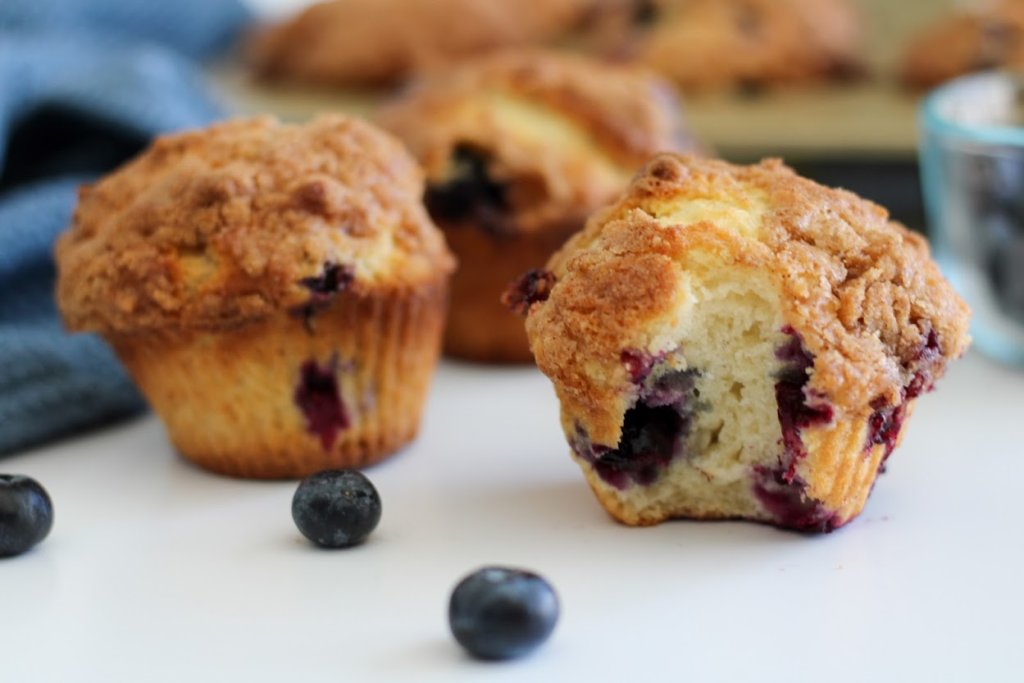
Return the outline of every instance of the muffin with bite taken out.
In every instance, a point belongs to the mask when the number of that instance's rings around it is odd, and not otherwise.
[[[629,525],[652,525],[671,518],[748,519],[805,531],[832,531],[859,515],[878,475],[902,437],[916,402],[966,348],[969,311],[931,260],[925,239],[892,222],[882,208],[847,192],[826,188],[799,177],[776,160],[745,167],[690,156],[662,155],[651,161],[620,200],[599,213],[550,260],[545,271],[528,273],[505,299],[527,314],[526,326],[538,367],[551,378],[561,403],[561,422],[574,457],[601,503],[614,517]]]

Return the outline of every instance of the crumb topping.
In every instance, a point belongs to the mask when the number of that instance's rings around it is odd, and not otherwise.
[[[527,231],[565,222],[567,216],[575,216],[581,225],[592,211],[614,199],[648,158],[661,151],[693,150],[697,146],[682,126],[681,113],[674,92],[668,84],[644,68],[605,64],[580,57],[534,50],[525,50],[498,54],[428,77],[380,112],[377,121],[400,137],[424,166],[429,184],[446,184],[456,170],[453,163],[457,150],[472,150],[486,167],[490,182],[507,185],[505,197],[513,213],[517,229]]]
[[[200,130],[162,136],[137,158],[92,185],[82,187],[70,229],[59,239],[56,250],[59,272],[57,298],[66,323],[73,330],[131,332],[150,328],[227,328],[308,303],[311,283],[330,276],[324,268],[345,269],[346,288],[359,293],[412,287],[450,273],[454,264],[442,237],[422,208],[422,172],[397,141],[365,122],[331,114],[304,125],[281,124],[270,118],[238,119]]]

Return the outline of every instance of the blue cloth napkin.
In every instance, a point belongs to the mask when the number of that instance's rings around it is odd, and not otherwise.
[[[0,456],[70,432],[130,415],[143,408],[143,401],[106,345],[94,335],[68,335],[61,326],[53,299],[54,269],[52,250],[55,237],[67,227],[75,205],[77,186],[111,169],[139,152],[155,134],[204,125],[223,115],[208,91],[193,60],[227,44],[249,17],[238,0],[177,0],[170,2],[119,0],[3,0],[0,4]]]
[[[3,0],[0,4],[0,30],[16,34],[44,32],[51,35],[72,36],[91,35],[108,44],[145,42],[162,45],[193,59],[209,56],[225,47],[249,18],[248,12],[238,0]]]

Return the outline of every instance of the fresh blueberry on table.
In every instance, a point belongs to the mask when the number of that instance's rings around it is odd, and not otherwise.
[[[22,554],[43,540],[50,532],[53,522],[53,509],[51,499],[43,487],[32,478],[18,475],[0,475],[0,558],[11,557]]]
[[[361,543],[376,528],[381,516],[381,500],[376,488],[362,473],[354,470],[326,470],[309,476],[299,484],[292,501],[292,516],[301,533],[317,545],[327,548],[345,548]]]
[[[485,567],[465,577],[454,589],[449,602],[449,625],[456,640],[472,655],[480,659],[499,660],[522,656],[539,646],[549,637],[555,626],[559,615],[559,602],[554,589],[543,577],[527,571],[498,567]]]

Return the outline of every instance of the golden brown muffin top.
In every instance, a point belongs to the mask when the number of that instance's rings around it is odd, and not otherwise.
[[[269,118],[231,120],[205,129],[162,136],[136,158],[91,186],[82,186],[71,227],[57,242],[58,301],[67,326],[74,330],[126,332],[172,328],[211,329],[236,326],[283,309],[304,306],[314,296],[347,287],[358,293],[401,290],[445,275],[454,265],[441,235],[421,207],[422,173],[405,150],[390,136],[360,120],[330,114],[305,125],[286,125]]]
[[[423,79],[401,97],[383,108],[376,120],[403,140],[426,170],[428,185],[444,184],[458,171],[454,159],[460,154],[475,154],[486,167],[489,181],[507,186],[516,230],[531,231],[576,220],[580,224],[595,209],[615,199],[638,169],[658,151],[694,149],[695,144],[682,128],[681,114],[675,94],[668,84],[643,68],[602,63],[582,57],[536,50],[500,53]]]
[[[683,270],[708,258],[768,272],[779,290],[783,316],[816,360],[808,387],[842,410],[859,411],[883,396],[891,406],[901,402],[900,392],[919,369],[926,367],[933,380],[942,374],[946,360],[961,355],[967,347],[968,308],[941,275],[921,237],[890,221],[885,210],[846,191],[827,188],[802,178],[776,159],[745,167],[696,157],[665,154],[653,159],[618,203],[600,212],[548,262],[556,282],[529,307],[527,327],[538,365],[556,384],[566,414],[581,416],[596,443],[617,443],[622,415],[631,396],[631,380],[622,356],[623,350],[652,348],[655,322],[671,318],[684,282]]]
[[[560,36],[579,22],[593,0],[336,0],[313,5],[282,24],[265,29],[255,34],[249,46],[250,62],[265,77],[324,85],[377,85],[393,83],[423,69],[501,48],[546,43]]]
[[[971,12],[961,11],[945,17],[925,29],[912,40],[905,53],[902,65],[902,79],[909,87],[928,88],[969,72],[998,67],[1024,68],[1024,0],[1003,0],[994,5]]]
[[[640,30],[639,58],[688,89],[718,88],[742,85],[821,80],[856,73],[860,68],[858,53],[861,35],[860,18],[847,0],[659,0],[651,3],[653,13],[648,25]]]

